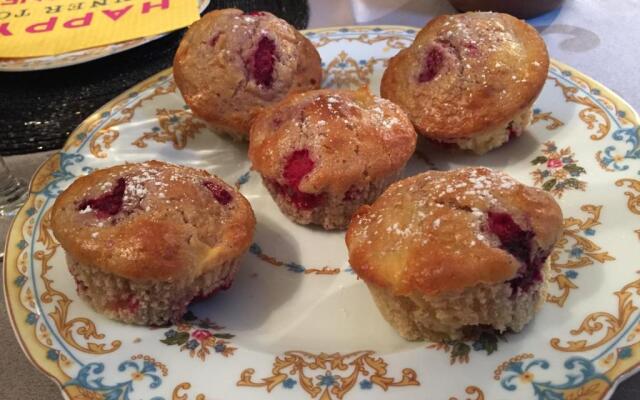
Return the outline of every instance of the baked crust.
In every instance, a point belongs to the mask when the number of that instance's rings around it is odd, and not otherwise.
[[[211,11],[192,25],[183,38],[176,53],[173,64],[175,81],[185,101],[196,115],[209,122],[213,127],[239,138],[246,137],[253,119],[261,109],[281,99],[289,93],[299,92],[319,88],[322,81],[321,58],[311,42],[285,21],[267,12],[246,14],[236,8]],[[250,64],[262,37],[268,37],[274,44],[273,82],[267,87],[259,85],[250,75]]]
[[[300,182],[298,188],[302,192],[315,194],[325,192],[343,195],[352,185],[361,186],[395,174],[402,169],[415,150],[416,133],[406,114],[398,106],[387,100],[373,96],[364,88],[357,91],[326,89],[291,95],[276,105],[266,110],[257,117],[250,134],[249,157],[255,170],[265,178],[281,184],[287,183],[283,175],[284,165],[291,153],[297,150],[306,150],[315,166]]]
[[[459,169],[445,172],[429,171],[392,184],[371,206],[362,206],[352,219],[346,235],[350,264],[357,274],[368,283],[389,289],[392,293],[402,295],[415,292],[430,295],[455,292],[480,284],[490,284],[508,281],[516,277],[522,264],[514,255],[500,247],[500,241],[494,234],[486,229],[488,212],[508,213],[523,230],[533,231],[532,254],[539,250],[547,254],[552,249],[562,230],[563,223],[561,210],[553,198],[544,191],[521,184],[504,174],[480,167]]]
[[[56,199],[51,216],[53,233],[69,256],[77,262],[130,280],[159,281],[173,281],[190,276],[197,277],[241,255],[250,245],[255,225],[255,219],[250,204],[240,193],[220,179],[202,170],[155,161],[142,163],[121,165],[99,170],[77,179]],[[108,215],[87,205],[87,200],[103,197],[117,186],[122,178],[125,186],[120,211]],[[215,187],[222,202],[205,186],[204,182]]]
[[[462,138],[468,138],[479,132],[507,123],[517,114],[530,106],[540,93],[547,77],[549,58],[545,43],[535,29],[526,23],[507,14],[478,12],[456,15],[444,15],[433,19],[419,32],[413,44],[391,58],[382,78],[381,95],[400,105],[408,113],[418,132],[434,140],[449,142]],[[431,60],[432,70],[420,80],[431,51],[437,53]]]

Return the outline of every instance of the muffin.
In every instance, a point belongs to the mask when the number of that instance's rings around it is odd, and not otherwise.
[[[409,115],[418,132],[436,142],[454,145],[462,149],[482,154],[502,145],[512,138],[520,136],[531,120],[531,107],[542,89],[547,76],[549,59],[545,43],[534,28],[524,22],[505,14],[480,12],[440,16],[430,21],[417,35],[414,43],[391,58],[382,78],[381,95],[401,106]]]
[[[223,9],[208,13],[190,27],[181,42],[174,59],[173,68],[176,83],[185,101],[196,115],[209,122],[216,132],[228,134],[237,139],[247,139],[250,124],[257,113],[265,107],[284,98],[287,94],[320,88],[322,73],[320,56],[311,42],[285,21],[267,12],[244,13],[236,9]]]
[[[321,225],[324,229],[344,229],[359,206],[373,201],[391,182],[397,178],[415,149],[417,135],[405,113],[390,101],[373,96],[365,89],[355,91],[326,89],[292,95],[259,115],[252,126],[250,134],[249,157],[255,170],[262,176],[262,181],[283,213],[297,223]]]
[[[230,287],[238,266],[238,259],[250,245],[255,225],[254,215],[248,201],[238,192],[218,178],[205,171],[154,161],[144,163],[120,165],[96,171],[73,182],[57,199],[52,210],[52,230],[66,253],[69,269],[75,280],[79,296],[85,300],[97,311],[113,319],[137,325],[162,325],[180,320],[190,302],[196,298],[211,296],[215,291]]]
[[[365,281],[382,315],[407,340],[460,339],[475,328],[520,331],[532,318],[544,295],[546,261],[563,229],[562,211],[554,200],[547,192],[521,184],[504,174],[485,168],[466,168],[445,172],[431,171],[408,178],[391,185],[372,205],[361,207],[351,221],[346,237],[350,263],[357,275]]]

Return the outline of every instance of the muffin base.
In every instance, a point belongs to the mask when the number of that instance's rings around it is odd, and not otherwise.
[[[519,333],[532,318],[541,305],[545,296],[545,271],[543,271],[543,281],[531,286],[527,292],[520,292],[514,295],[511,286],[508,282],[496,284],[481,284],[456,293],[450,293],[432,296],[415,293],[405,296],[394,295],[388,289],[379,287],[372,284],[367,284],[375,302],[384,318],[407,340],[427,340],[438,341],[452,339],[464,339],[469,327],[478,326],[488,326],[500,332],[510,330]],[[545,269],[549,268],[547,262]]]
[[[239,258],[226,262],[195,278],[187,277],[179,280],[159,282],[149,281],[135,281],[105,272],[97,268],[79,263],[67,254],[68,267],[75,280],[79,296],[86,301],[98,312],[112,319],[131,324],[140,325],[161,326],[171,323],[179,322],[186,311],[189,304],[195,299],[211,296],[214,292],[229,288],[236,273],[239,265]]]
[[[358,195],[353,199],[349,200],[345,200],[345,193],[337,195],[327,193],[321,205],[311,209],[300,209],[284,194],[271,182],[263,177],[263,182],[274,200],[283,214],[296,223],[304,225],[311,224],[319,225],[328,230],[339,230],[346,229],[353,215],[361,205],[372,203],[391,183],[398,179],[399,173],[370,182],[367,186],[357,188]]]
[[[484,154],[491,150],[501,146],[514,137],[519,137],[530,123],[532,115],[532,106],[529,106],[519,113],[511,120],[505,124],[500,125],[475,134],[469,138],[453,140],[447,143],[452,143],[464,150],[469,150],[479,155]]]

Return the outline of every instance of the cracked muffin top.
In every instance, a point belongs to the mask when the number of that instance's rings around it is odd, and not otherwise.
[[[505,174],[485,168],[465,168],[446,172],[430,171],[400,181],[392,185],[370,206],[362,206],[351,221],[346,238],[351,266],[364,281],[391,289],[394,294],[407,294],[415,291],[429,295],[458,291],[482,283],[510,283],[514,289],[525,290],[534,283],[542,279],[541,268],[563,230],[562,210],[552,197],[544,191],[523,185]]]
[[[177,85],[182,95],[195,114],[210,122],[214,126],[240,137],[248,134],[251,122],[257,112],[264,107],[283,98],[286,94],[320,88],[322,74],[320,56],[311,42],[285,21],[267,12],[244,13],[236,9],[223,9],[208,13],[190,27],[181,42],[174,59],[174,74]]]
[[[484,12],[474,12],[462,14],[440,16],[431,20],[418,34],[410,47],[401,51],[390,60],[381,82],[381,94],[404,108],[420,133],[428,132],[431,137],[444,139],[467,138],[496,124],[506,123],[519,111],[531,105],[542,89],[548,73],[549,58],[544,41],[532,26],[507,14]]]
[[[416,134],[406,114],[396,105],[389,101],[372,95],[364,88],[357,91],[326,89],[291,95],[279,103],[260,114],[251,128],[249,154],[253,166],[263,177],[280,185],[289,185],[305,193],[345,193],[351,186],[369,182],[394,174],[404,166],[415,150]]]
[[[213,267],[237,257],[247,248],[252,238],[255,222],[253,212],[247,200],[239,193],[220,179],[202,170],[155,161],[121,165],[95,171],[74,181],[56,200],[51,215],[53,233],[67,253],[76,261],[126,278],[138,280],[170,280],[189,273],[198,276]]]

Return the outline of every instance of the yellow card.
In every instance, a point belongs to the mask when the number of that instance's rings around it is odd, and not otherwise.
[[[0,58],[32,57],[57,54],[159,34],[187,26],[199,18],[198,0],[0,0]]]

